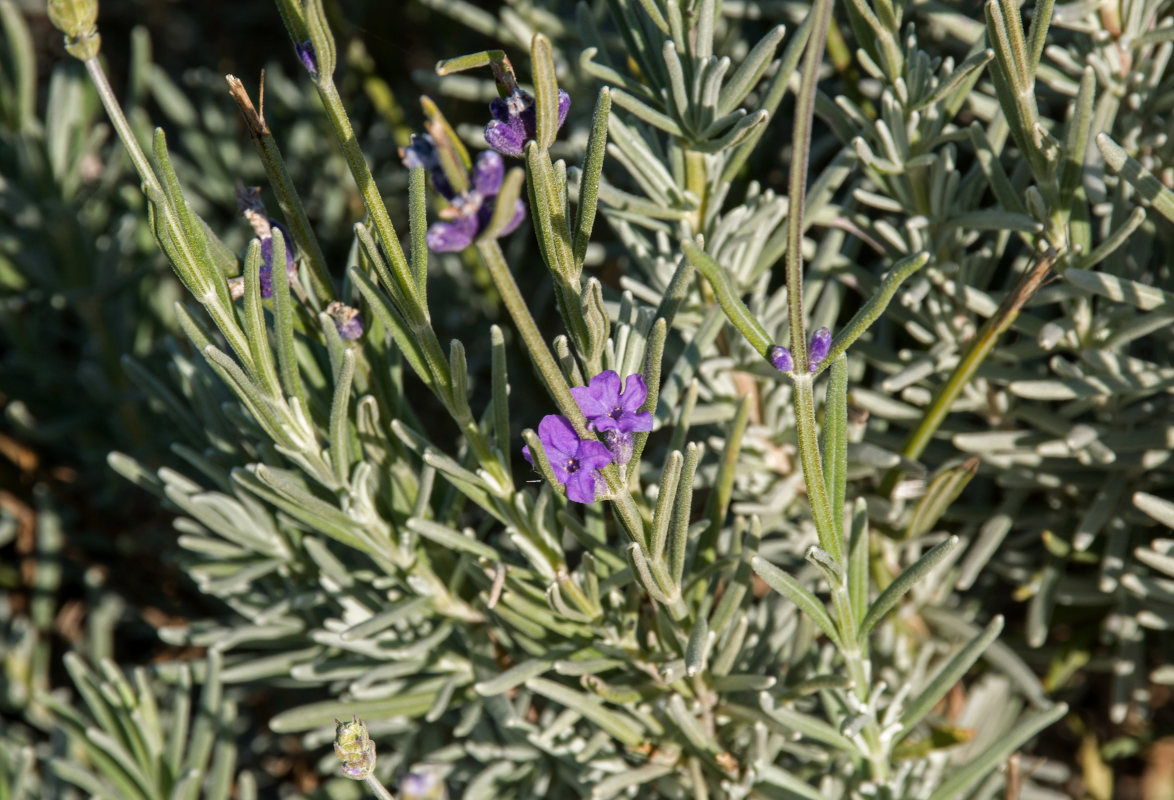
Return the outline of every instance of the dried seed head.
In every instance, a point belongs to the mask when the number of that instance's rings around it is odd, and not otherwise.
[[[335,719],[337,727],[334,748],[342,764],[342,772],[345,776],[354,780],[364,780],[374,772],[376,757],[375,747],[363,722],[356,715],[351,722],[345,722]]]

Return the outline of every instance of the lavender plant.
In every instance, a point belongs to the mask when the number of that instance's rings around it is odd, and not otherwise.
[[[110,465],[174,507],[188,573],[227,613],[164,633],[169,642],[211,647],[220,682],[297,686],[321,697],[270,718],[273,733],[295,733],[376,795],[471,797],[992,797],[1004,792],[1001,764],[1066,713],[1000,635],[1004,619],[964,592],[1002,575],[1025,583],[1035,564],[1011,553],[991,561],[1023,503],[1070,495],[1092,477],[1056,480],[1043,458],[1095,458],[1105,424],[1139,430],[1162,409],[1161,334],[1168,271],[1133,253],[1127,278],[1091,268],[1128,253],[1147,215],[1124,213],[1135,191],[1173,220],[1170,192],[1106,134],[1117,108],[1095,108],[1096,61],[1073,83],[1041,66],[1053,8],[1041,3],[1025,32],[1014,4],[991,2],[985,26],[948,11],[852,1],[837,16],[828,0],[748,41],[750,6],[710,1],[580,4],[576,27],[533,3],[509,6],[498,21],[459,0],[433,4],[529,53],[527,85],[502,49],[442,60],[437,88],[465,78],[497,94],[469,136],[426,97],[424,128],[400,154],[408,174],[407,235],[401,239],[334,83],[340,60],[321,0],[277,0],[293,49],[316,91],[365,207],[345,269],[327,262],[271,130],[237,79],[229,81],[282,212],[281,226],[252,205],[256,235],[240,269],[184,195],[161,130],[146,157],[98,62],[95,2],[51,0],[51,16],[86,69],[143,182],[154,236],[198,306],[174,307],[193,350],[173,350],[173,382],[148,387],[203,442],[175,447],[187,474],[113,454]],[[1161,627],[1168,588],[1121,564],[1133,518],[1108,524],[1128,482],[1156,489],[1169,475],[1127,469],[1095,498],[1072,537],[1051,536],[1026,635],[1042,645],[1060,593],[1058,565],[1108,530],[1118,536],[1102,557],[1118,579],[1122,642],[1139,643],[1136,624]],[[484,268],[508,323],[445,346],[429,272],[455,258]],[[518,285],[525,267],[510,255],[527,211],[561,333],[541,329],[547,317]],[[1163,76],[1173,45],[1156,3],[1137,0],[1125,29]],[[947,459],[968,452],[1011,488],[992,516],[968,513],[954,504],[981,465]],[[1067,124],[1046,122],[1036,102],[1037,74],[1074,97]],[[1108,415],[1080,435],[1017,399],[1059,402],[1107,396],[1113,403],[1067,403],[1058,418]],[[965,59],[936,59],[921,48],[917,23],[964,42]],[[1045,353],[1061,344],[1115,378],[1093,379]],[[221,794],[231,770],[196,768],[185,786]],[[750,176],[781,157],[790,172],[785,196]],[[1169,575],[1169,542],[1160,538],[1134,557]],[[1148,311],[1146,322],[1110,310],[1100,328],[1094,295]],[[126,762],[109,737],[90,736],[93,761]],[[1168,525],[1168,503],[1141,492],[1136,506]],[[509,356],[524,358],[540,391],[510,396],[525,381]],[[1007,420],[1025,420],[1049,435],[990,432]],[[592,242],[599,210],[614,237],[604,249]],[[1146,97],[1168,98],[1169,77],[1155,78]],[[848,22],[860,50],[844,51],[839,23]],[[584,139],[574,117],[596,97]],[[766,134],[790,116],[784,148]],[[1141,340],[1149,362],[1119,351]],[[577,168],[554,157],[582,148]],[[1055,796],[1029,780],[1023,796]],[[84,770],[61,775],[88,791]],[[587,47],[571,69],[574,35]],[[429,224],[428,184],[438,200]]]

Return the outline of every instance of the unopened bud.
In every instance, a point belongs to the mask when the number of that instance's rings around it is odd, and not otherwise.
[[[369,736],[364,723],[355,715],[352,722],[342,722],[336,719],[337,728],[334,748],[342,764],[342,772],[345,776],[354,780],[364,780],[374,772],[376,757],[375,747]]]
[[[72,56],[83,61],[96,57],[100,49],[100,37],[97,31],[98,0],[49,0],[47,8],[50,22],[64,34],[66,51]]]

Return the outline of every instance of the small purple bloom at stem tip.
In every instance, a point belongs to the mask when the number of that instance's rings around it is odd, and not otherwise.
[[[810,372],[815,372],[818,368],[819,364],[826,358],[831,348],[832,338],[830,330],[825,327],[817,329],[813,334],[809,346],[808,358],[809,368]]]
[[[573,502],[590,503],[595,501],[597,493],[604,483],[598,471],[613,461],[613,456],[601,442],[580,439],[569,421],[560,415],[546,415],[538,425],[538,435],[557,481],[565,485],[567,498]],[[528,445],[522,449],[523,455],[529,463],[534,464]]]
[[[332,301],[326,309],[326,314],[331,317],[341,338],[348,341],[354,341],[361,337],[364,330],[361,316],[359,311],[338,301]]]
[[[312,79],[316,80],[318,77],[318,66],[315,52],[311,42],[308,40],[300,43],[295,43],[295,51],[299,59],[307,70]]]
[[[486,141],[490,147],[504,155],[520,157],[524,154],[525,142],[537,137],[537,121],[534,99],[520,89],[514,89],[506,98],[494,98],[490,103],[489,109],[493,119],[486,125],[484,133]],[[558,128],[562,126],[569,110],[570,98],[566,92],[560,89],[558,95]]]
[[[774,367],[784,373],[790,373],[793,369],[794,365],[793,358],[789,350],[785,347],[778,345],[773,345],[768,352],[768,358]]]

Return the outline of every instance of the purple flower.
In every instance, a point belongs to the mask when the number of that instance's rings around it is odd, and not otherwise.
[[[546,415],[538,425],[538,435],[557,480],[566,486],[567,499],[575,502],[590,503],[595,501],[597,492],[602,486],[603,480],[598,471],[613,461],[613,457],[605,445],[600,442],[580,439],[569,421],[560,415]],[[533,460],[528,447],[523,447],[522,452],[527,461],[533,465]]]
[[[830,351],[832,338],[830,330],[826,326],[815,331],[812,336],[809,346],[808,356],[809,370],[814,373],[820,364],[826,357]]]
[[[440,165],[440,161],[433,138],[427,134],[411,134],[409,146],[400,149],[401,160],[405,167],[410,169],[417,168],[424,168],[431,178],[434,189],[446,199],[451,201],[454,197],[454,192]]]
[[[516,87],[506,98],[495,98],[490,102],[489,109],[493,119],[486,125],[484,133],[486,141],[493,149],[504,155],[519,157],[524,154],[525,143],[537,136],[537,125],[535,105],[532,97]],[[558,95],[558,127],[561,127],[568,113],[570,102],[569,94],[560,89]]]
[[[781,372],[788,373],[792,371],[794,364],[792,355],[786,347],[777,345],[771,347],[768,353],[768,357],[773,366]]]
[[[337,301],[333,301],[326,307],[326,314],[331,317],[341,338],[348,341],[353,341],[362,336],[364,330],[359,310]]]
[[[430,226],[425,236],[428,248],[434,252],[456,252],[468,247],[479,234],[487,227],[494,213],[496,203],[495,199],[501,188],[505,173],[504,162],[499,154],[486,150],[478,156],[474,166],[470,188],[465,192],[448,197],[451,205],[440,214],[445,218]],[[522,200],[517,199],[512,219],[498,233],[499,237],[513,232],[525,217],[525,206]]]
[[[444,800],[447,796],[445,786],[438,773],[432,770],[421,772],[413,772],[404,776],[400,782],[399,787],[402,800]]]
[[[642,375],[635,373],[627,376],[622,392],[619,375],[613,370],[607,370],[592,378],[588,387],[575,387],[570,390],[592,429],[600,432],[615,430],[621,433],[647,432],[652,430],[652,413],[639,410],[647,398],[647,390]]]
[[[294,43],[295,51],[299,59],[306,69],[313,80],[317,80],[318,76],[318,66],[315,52],[311,42],[308,40],[300,43]]]
[[[262,298],[271,298],[273,294],[272,278],[273,240],[271,232],[267,232],[260,237],[261,261],[262,261],[259,272],[259,280]],[[271,219],[267,221],[270,228],[277,228],[282,232],[285,245],[285,255],[287,278],[292,281],[297,275],[297,267],[295,261],[295,247],[284,227],[275,221]]]

